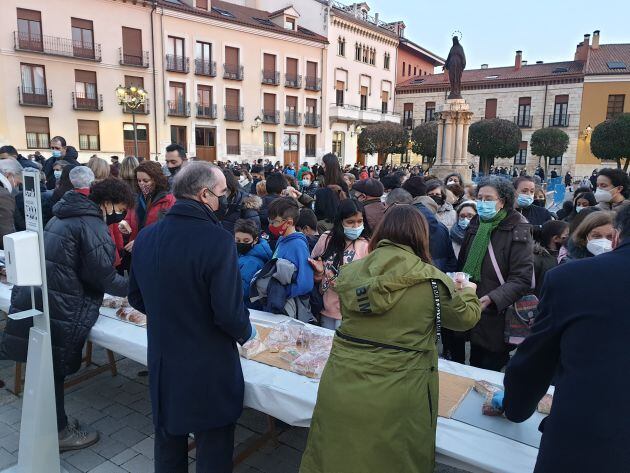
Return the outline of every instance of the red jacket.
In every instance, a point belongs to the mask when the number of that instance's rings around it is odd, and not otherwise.
[[[155,201],[150,203],[147,209],[144,224],[138,221],[137,207],[127,213],[126,220],[129,224],[132,230],[129,241],[133,241],[141,229],[154,223],[161,219],[164,215],[176,202],[176,198],[171,194],[158,194]]]
[[[108,226],[109,232],[112,239],[115,245],[115,258],[114,267],[118,267],[122,260],[119,253],[123,250],[124,246],[123,236],[118,227],[118,224],[113,224]]]

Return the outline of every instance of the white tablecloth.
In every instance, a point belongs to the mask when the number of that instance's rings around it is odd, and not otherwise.
[[[12,286],[7,284],[0,283],[0,311],[9,312],[11,294]]]

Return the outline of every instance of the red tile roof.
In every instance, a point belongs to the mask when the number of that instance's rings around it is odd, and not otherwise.
[[[605,44],[596,49],[590,49],[585,72],[588,75],[609,74],[630,74],[630,44]],[[610,69],[608,62],[621,62],[625,65],[625,69],[617,68]]]

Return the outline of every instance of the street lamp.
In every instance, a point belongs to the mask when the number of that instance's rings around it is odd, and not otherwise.
[[[134,152],[136,159],[138,156],[138,148],[137,135],[136,120],[135,116],[138,108],[145,105],[147,94],[147,92],[141,88],[134,86],[126,87],[119,85],[116,89],[116,93],[118,101],[118,104],[130,110],[132,114],[133,129],[134,137]]]

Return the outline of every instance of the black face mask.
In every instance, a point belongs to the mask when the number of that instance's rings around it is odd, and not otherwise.
[[[168,168],[171,175],[172,176],[174,177],[180,170],[181,168],[181,166],[176,166],[178,167]]]
[[[430,196],[436,203],[439,206],[443,205],[445,201],[445,198],[441,195],[434,195]]]
[[[544,207],[546,206],[546,201],[543,199],[534,199],[534,200],[533,204],[537,206]]]
[[[229,203],[227,198],[224,194],[223,196],[218,197],[219,209],[214,211],[215,216],[220,220],[221,220],[226,216],[228,209]]]
[[[245,255],[253,248],[254,244],[253,242],[251,243],[236,243],[237,251],[239,255]]]
[[[126,211],[125,211],[118,213],[114,211],[112,214],[106,214],[106,225],[118,224],[119,223],[123,220],[125,219],[126,215]]]

